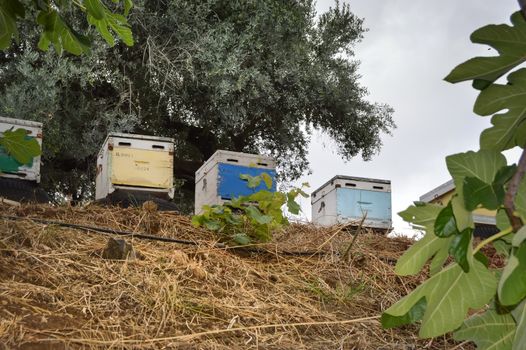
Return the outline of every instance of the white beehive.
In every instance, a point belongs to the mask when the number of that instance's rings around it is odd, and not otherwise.
[[[352,222],[360,222],[365,215],[364,227],[383,229],[390,229],[392,225],[391,208],[391,184],[389,180],[384,180],[344,176],[336,176],[312,193],[311,197],[312,211],[312,222],[322,225],[327,226]]]
[[[0,175],[1,177],[21,179],[31,181],[40,182],[40,166],[41,158],[40,156],[34,157],[31,164],[23,165],[19,163],[12,157],[7,154],[4,149],[0,147],[0,161],[2,164],[2,169],[4,169]],[[42,148],[42,123],[20,119],[6,118],[0,117],[0,137],[7,130],[25,129],[27,133],[27,138],[35,138]]]
[[[240,178],[240,174],[247,174],[253,176],[257,176],[264,172],[271,176],[273,180],[272,190],[275,191],[276,187],[276,163],[271,157],[260,155],[228,151],[222,150],[218,150],[197,170],[195,178],[195,214],[201,214],[203,205],[223,204],[226,201],[239,196],[248,195],[263,189],[267,189],[263,183],[258,187],[254,189],[249,188],[246,181]]]
[[[174,141],[170,138],[140,135],[116,133],[110,133],[107,137],[98,154],[97,163],[96,190],[96,199],[102,199],[117,190],[122,191],[136,191],[152,193],[172,199],[174,194],[173,175],[173,159]]]

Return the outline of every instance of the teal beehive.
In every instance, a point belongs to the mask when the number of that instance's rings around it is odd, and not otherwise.
[[[0,147],[0,167],[2,170],[0,173],[0,177],[33,182],[38,184],[40,181],[40,168],[41,156],[36,156],[29,164],[21,164],[10,155],[7,152],[1,145]],[[8,131],[15,131],[18,129],[24,129],[26,134],[27,134],[26,139],[36,139],[41,149],[42,146],[42,131],[43,123],[20,119],[0,117],[0,136],[3,136],[4,132]]]
[[[312,214],[312,220],[314,223],[326,226],[349,223],[358,223],[365,217],[363,226],[378,229],[391,229],[392,225],[391,200],[391,182],[387,180],[364,178],[338,175],[334,177],[311,194]]]

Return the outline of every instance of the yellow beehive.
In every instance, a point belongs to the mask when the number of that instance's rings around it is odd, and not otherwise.
[[[487,236],[490,234],[498,232],[496,225],[496,211],[488,210],[484,208],[479,208],[473,211],[473,220],[476,226],[475,235],[480,236]],[[453,180],[450,180],[420,197],[420,201],[428,203],[433,203],[443,205],[447,205],[447,204],[455,193],[455,186]]]
[[[158,192],[164,192],[173,199],[173,139],[168,138],[126,134],[113,134],[107,137],[98,155],[96,187],[96,199],[104,198],[117,189],[126,190]]]
[[[111,181],[113,184],[145,187],[166,188],[170,188],[173,184],[173,157],[171,152],[167,151],[136,149],[120,147],[115,147],[111,152]]]

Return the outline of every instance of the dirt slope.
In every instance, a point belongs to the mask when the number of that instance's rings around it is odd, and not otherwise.
[[[0,349],[99,349],[356,349],[451,349],[456,345],[448,339],[416,340],[414,327],[384,331],[377,320],[382,311],[417,285],[421,277],[399,279],[392,273],[395,260],[412,242],[406,239],[364,234],[358,237],[348,256],[342,255],[353,236],[337,227],[321,229],[305,225],[293,225],[276,235],[275,242],[260,248],[271,252],[259,253],[213,247],[217,240],[211,233],[192,228],[187,217],[138,209],[109,209],[92,206],[79,209],[38,206],[11,207],[2,206],[0,221]],[[103,259],[101,255],[109,235],[31,221],[28,217],[138,232],[193,241],[195,246],[127,238],[137,250],[137,259],[125,261]],[[304,251],[309,255],[286,255],[283,251]],[[10,220],[5,216],[17,216],[25,219]]]

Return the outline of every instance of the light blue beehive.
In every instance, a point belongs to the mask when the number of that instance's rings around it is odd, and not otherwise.
[[[311,198],[312,210],[312,222],[326,226],[354,222],[359,223],[365,215],[365,220],[363,226],[378,229],[391,229],[392,225],[391,200],[391,184],[389,180],[383,180],[337,175],[311,194]]]
[[[271,157],[260,155],[221,150],[219,150],[196,171],[195,204],[195,214],[201,214],[203,205],[222,204],[234,198],[241,196],[245,196],[260,190],[265,190],[276,191],[276,163]],[[262,182],[257,188],[249,188],[247,182],[239,177],[242,174],[247,174],[253,176],[259,175],[264,172],[271,176],[273,181],[271,190]]]

